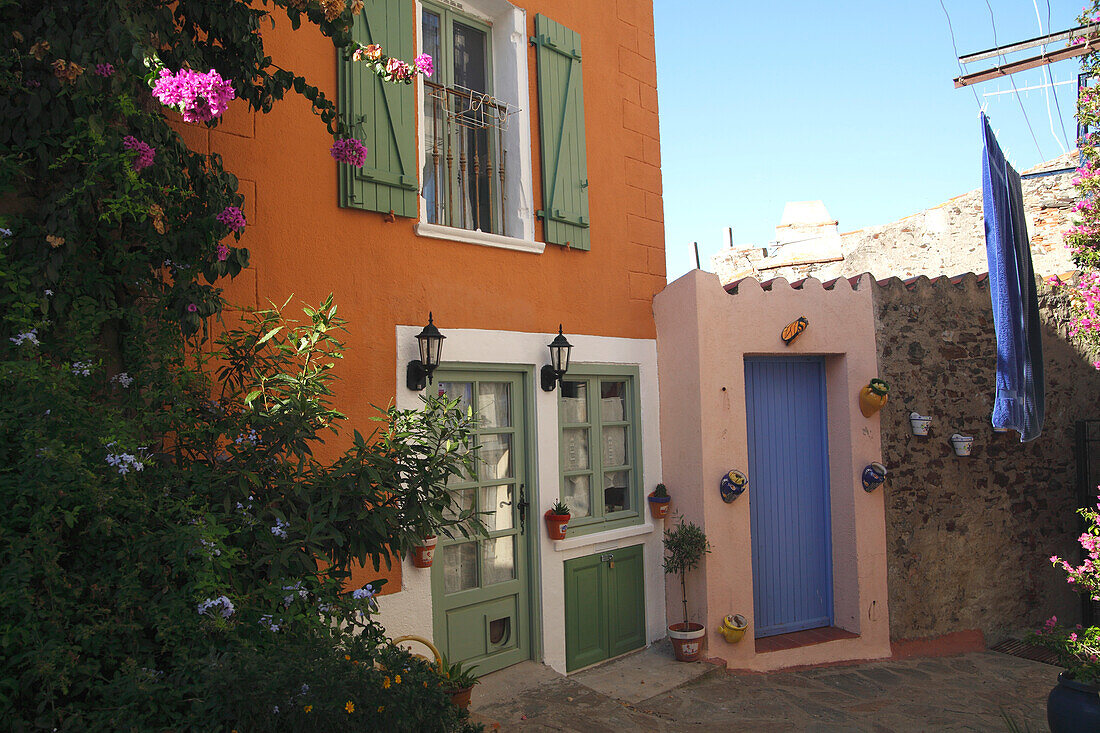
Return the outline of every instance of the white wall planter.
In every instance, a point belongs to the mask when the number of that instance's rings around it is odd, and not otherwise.
[[[930,425],[932,420],[932,416],[923,416],[916,412],[911,412],[909,417],[913,436],[927,436],[929,433]]]
[[[950,440],[956,455],[961,457],[970,456],[973,448],[974,437],[970,436],[966,436],[956,433],[951,436]]]

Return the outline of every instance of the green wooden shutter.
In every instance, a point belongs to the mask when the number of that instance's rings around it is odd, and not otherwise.
[[[543,207],[537,215],[543,219],[546,242],[586,250],[590,249],[587,169],[580,36],[575,32],[540,14],[535,17],[535,35],[530,41],[536,46],[542,167]]]
[[[340,205],[414,218],[418,213],[418,194],[415,85],[385,83],[362,63],[341,58],[338,65],[338,81],[340,112],[352,126],[353,134],[361,139],[368,148],[367,162],[360,168],[339,164]],[[353,27],[353,40],[363,44],[380,44],[387,55],[410,60],[414,53],[413,3],[409,0],[367,0]]]

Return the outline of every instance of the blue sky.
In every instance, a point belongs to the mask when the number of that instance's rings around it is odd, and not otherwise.
[[[673,280],[695,266],[691,242],[698,240],[704,269],[710,256],[726,244],[726,227],[734,226],[736,244],[767,244],[786,201],[822,199],[842,231],[890,222],[980,186],[979,106],[969,89],[955,89],[951,80],[960,74],[940,0],[874,2],[793,0],[784,3],[710,0],[654,0],[668,280]],[[1012,87],[1006,79],[975,86],[1009,159],[1021,170],[1062,153],[1051,128],[1043,89],[1019,92],[1038,143],[1038,151],[1015,95],[981,96]],[[961,55],[997,46],[986,0],[944,0]],[[990,0],[999,45],[1037,36],[1040,29],[1033,0]],[[1074,26],[1083,1],[1049,0],[1051,25],[1055,31]],[[1056,87],[1068,141],[1075,139],[1074,84]],[[1079,64],[1077,58],[1049,66],[1055,81],[1076,80]],[[1039,85],[1047,79],[1043,70],[1015,74],[1017,89]],[[1049,109],[1058,140],[1064,136],[1052,96]],[[1044,33],[1047,29],[1047,0],[1037,0]],[[971,65],[967,71],[984,69],[992,60]],[[1039,52],[1034,49],[1012,56],[1012,60]]]

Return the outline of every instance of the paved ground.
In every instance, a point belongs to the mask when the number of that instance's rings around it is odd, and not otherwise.
[[[604,732],[623,731],[874,731],[1010,731],[1001,711],[1011,717],[1020,731],[1046,731],[1045,698],[1057,680],[1057,667],[994,652],[980,652],[951,657],[912,659],[764,674],[734,674],[708,664],[688,665],[700,676],[679,686],[644,697],[639,680],[628,671],[621,675],[598,669],[565,677],[532,662],[488,676],[484,684],[475,688],[473,710],[481,721],[499,721],[500,730]],[[651,657],[643,660],[661,671],[684,673],[671,667],[677,663]],[[582,683],[594,671],[600,672],[602,692]],[[621,677],[624,686],[614,690],[615,677]],[[638,660],[627,658],[626,666],[638,667]]]

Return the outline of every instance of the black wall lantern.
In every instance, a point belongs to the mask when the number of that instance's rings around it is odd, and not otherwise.
[[[409,362],[407,368],[407,388],[414,391],[420,391],[424,389],[427,383],[431,384],[433,371],[439,366],[443,341],[446,337],[442,335],[433,323],[431,311],[428,324],[416,337],[419,349],[420,359]]]
[[[559,324],[559,333],[548,346],[551,354],[551,364],[544,365],[541,371],[541,385],[542,389],[549,392],[554,390],[557,384],[568,369],[572,346],[564,336],[561,324]]]

